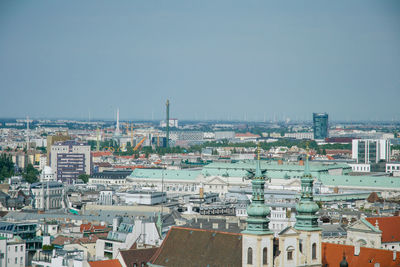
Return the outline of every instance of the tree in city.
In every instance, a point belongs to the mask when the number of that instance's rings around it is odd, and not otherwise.
[[[89,179],[90,176],[86,174],[80,174],[78,177],[78,179],[81,179],[84,183],[88,183]]]
[[[11,156],[4,153],[3,152],[0,156],[0,180],[4,180],[6,178],[10,178],[13,174],[14,176],[14,164],[12,160]]]
[[[28,164],[26,168],[24,170],[22,175],[25,180],[29,183],[33,183],[38,181],[39,170],[38,172],[37,168],[36,170],[32,164]]]

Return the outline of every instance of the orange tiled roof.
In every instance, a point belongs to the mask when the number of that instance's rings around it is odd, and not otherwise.
[[[101,225],[93,225],[90,223],[86,223],[88,224],[81,224],[80,227],[80,232],[88,231],[93,232],[95,232],[97,230],[103,230],[109,227]]]
[[[120,260],[114,259],[111,260],[97,261],[88,262],[91,267],[122,267],[122,266],[119,261]]]
[[[95,151],[97,152],[92,152],[92,157],[95,157],[108,156],[112,155],[112,152],[110,151]]]
[[[393,251],[378,249],[361,247],[359,255],[357,256],[354,255],[354,246],[345,245],[339,244],[326,243],[322,243],[322,265],[325,266],[339,266],[339,265],[343,258],[343,253],[345,256],[349,266],[375,267],[375,263],[379,263],[383,267],[383,266],[388,267],[400,266],[400,258],[398,252],[394,261],[393,258]]]
[[[239,133],[235,134],[235,137],[254,137],[258,138],[261,136],[254,134],[253,134],[249,132],[245,133]]]
[[[391,242],[400,242],[400,216],[394,216],[390,217],[370,217],[365,219],[370,223],[375,226],[376,222],[377,220],[379,229],[382,231],[382,237],[381,239],[382,243]]]

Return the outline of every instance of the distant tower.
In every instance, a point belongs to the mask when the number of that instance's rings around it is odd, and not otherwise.
[[[314,135],[314,139],[319,140],[323,140],[328,137],[328,114],[326,113],[313,113],[313,125]]]
[[[117,110],[117,118],[116,129],[115,134],[118,135],[120,134],[119,121],[119,107]]]
[[[166,103],[166,147],[169,148],[169,107],[170,103],[169,105],[169,100],[167,100]]]
[[[114,134],[114,139],[113,137],[114,143],[115,144],[120,145],[120,134],[119,117],[119,108],[117,108],[117,117],[116,128]]]

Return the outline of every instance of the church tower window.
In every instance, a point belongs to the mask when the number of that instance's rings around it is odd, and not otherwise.
[[[268,264],[268,256],[267,249],[265,246],[263,249],[263,264],[265,264],[263,265]]]
[[[251,247],[248,248],[247,259],[247,264],[253,264],[253,252]]]
[[[313,243],[312,248],[312,259],[316,259],[317,258],[316,253],[316,243]]]

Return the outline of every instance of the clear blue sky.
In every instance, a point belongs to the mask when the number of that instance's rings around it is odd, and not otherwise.
[[[168,97],[171,102],[171,116],[181,119],[243,119],[256,120],[287,117],[294,119],[311,119],[313,112],[328,112],[331,118],[339,120],[392,119],[400,120],[400,1],[339,0],[335,1],[204,1],[147,0],[105,1],[49,1],[0,0],[0,117],[9,117],[88,118],[89,111],[92,118],[112,118],[116,108],[120,107],[121,119],[157,119],[164,116],[165,101]]]

